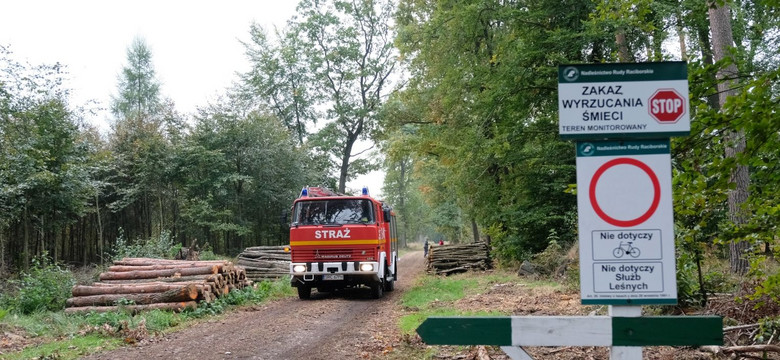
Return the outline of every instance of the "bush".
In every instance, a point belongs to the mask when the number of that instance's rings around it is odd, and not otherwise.
[[[22,273],[21,279],[13,282],[18,289],[15,294],[5,295],[2,300],[4,307],[23,314],[29,314],[42,311],[56,311],[64,309],[66,300],[70,297],[72,288],[75,283],[73,275],[59,265],[50,263],[46,254],[32,260],[32,266],[29,272]]]
[[[548,239],[548,245],[546,249],[540,253],[534,255],[533,260],[536,270],[543,275],[553,276],[558,275],[566,264],[567,258],[563,248],[560,244],[555,230],[551,230]]]
[[[113,248],[113,259],[117,260],[128,257],[164,258],[169,259],[173,258],[175,254],[179,252],[181,244],[174,244],[169,231],[164,231],[156,238],[151,238],[146,240],[138,239],[131,244],[125,237],[124,232],[120,229],[119,235]]]
[[[199,253],[199,259],[204,261],[209,260],[221,260],[221,258],[214,253],[212,248],[210,244],[207,243],[204,247]]]
[[[254,286],[232,291],[226,295],[218,298],[210,303],[201,303],[196,310],[187,310],[186,313],[195,318],[199,318],[203,316],[221,314],[232,306],[239,306],[249,304],[256,304],[273,295],[283,293],[291,289],[287,281],[262,281]]]

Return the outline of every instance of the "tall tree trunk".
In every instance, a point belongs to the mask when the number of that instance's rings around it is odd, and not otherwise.
[[[1,275],[6,267],[5,251],[6,247],[5,240],[5,229],[1,227],[0,228],[0,273]]]
[[[24,270],[29,270],[30,260],[30,254],[29,241],[30,243],[29,234],[29,211],[27,206],[25,203],[24,212],[24,219],[23,224],[24,230],[23,253],[23,266]]]
[[[144,210],[146,222],[145,231],[146,236],[145,237],[147,240],[153,236],[152,227],[152,214],[151,203],[149,197],[148,191],[144,191]]]
[[[480,241],[479,234],[478,226],[476,221],[473,217],[471,220],[471,222],[473,235],[474,241],[472,242],[477,243]]]
[[[82,245],[82,264],[86,266],[89,262],[88,261],[88,246],[85,235],[86,231],[85,232],[86,224],[86,218],[82,217],[80,224],[79,236],[78,236],[80,244]]]
[[[400,193],[399,202],[399,206],[403,213],[403,241],[402,243],[403,247],[407,247],[408,222],[407,217],[407,209],[405,205],[406,201],[406,181],[406,159],[402,157],[400,167],[400,172],[399,195]]]
[[[708,25],[706,21],[703,21],[694,23],[699,44],[702,54],[702,60],[705,65],[714,65],[712,47],[709,34],[710,32]],[[713,93],[712,95],[708,96],[707,101],[711,108],[719,110],[720,106],[717,93]]]
[[[100,214],[99,197],[99,191],[96,190],[95,195],[95,205],[97,225],[97,235],[98,239],[97,240],[100,262],[101,266],[104,265],[104,248],[103,233],[103,229],[102,222]]]
[[[619,62],[631,62],[631,57],[630,52],[628,47],[626,35],[624,30],[621,29],[616,32],[616,42],[618,49]]]
[[[676,16],[677,20],[675,25],[678,36],[679,43],[681,56],[681,61],[687,61],[688,58],[687,53],[686,38],[685,31],[681,17],[682,17],[681,12],[677,9]]]
[[[161,235],[164,230],[163,209],[162,191],[161,190],[158,194],[159,215],[159,232]]]
[[[710,27],[711,27],[714,59],[717,62],[732,55],[728,52],[734,45],[731,23],[730,10],[726,2],[721,7],[716,2],[712,2],[709,9]],[[729,183],[735,184],[735,188],[728,193],[728,217],[735,225],[739,226],[747,222],[747,215],[741,206],[748,200],[749,172],[746,165],[737,164],[730,174]],[[737,95],[735,80],[738,72],[736,65],[733,63],[718,71],[718,78],[719,104],[722,109],[728,97]],[[741,240],[733,240],[730,244],[730,270],[737,274],[745,274],[748,269],[748,261],[746,257],[746,252],[749,247],[749,243]],[[745,135],[742,130],[730,131],[725,135],[726,143],[725,155],[729,158],[735,158],[745,151],[746,144]]]
[[[342,159],[339,178],[338,191],[340,193],[345,193],[345,189],[348,173],[350,162],[351,155],[354,144],[358,138],[359,132],[353,133],[349,131],[345,145],[344,152],[342,155]]]
[[[651,11],[650,15],[651,17],[651,21],[655,29],[651,33],[651,47],[650,47],[652,51],[648,59],[652,61],[663,61],[663,41],[665,40],[663,18],[655,11]]]

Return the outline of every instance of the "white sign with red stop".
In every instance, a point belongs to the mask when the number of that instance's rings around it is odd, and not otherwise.
[[[658,89],[649,99],[649,115],[658,122],[664,124],[673,124],[680,120],[687,112],[686,106],[687,102],[685,98],[674,89]]]
[[[687,135],[690,131],[690,114],[688,94],[687,68],[685,62],[666,62],[662,63],[566,65],[559,66],[559,132],[562,138],[582,139],[595,138],[626,138],[637,137],[654,138]]]

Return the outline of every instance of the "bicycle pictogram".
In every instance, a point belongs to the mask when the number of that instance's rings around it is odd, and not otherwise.
[[[616,258],[620,258],[627,254],[634,258],[640,257],[640,252],[639,248],[632,246],[632,242],[623,242],[621,241],[618,247],[613,250],[613,256]]]

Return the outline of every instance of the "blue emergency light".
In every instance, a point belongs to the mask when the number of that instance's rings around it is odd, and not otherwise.
[[[369,196],[369,191],[367,187],[363,187],[362,190],[362,195],[365,196]]]
[[[300,197],[307,197],[308,195],[308,188],[304,187],[303,187],[301,191]]]

